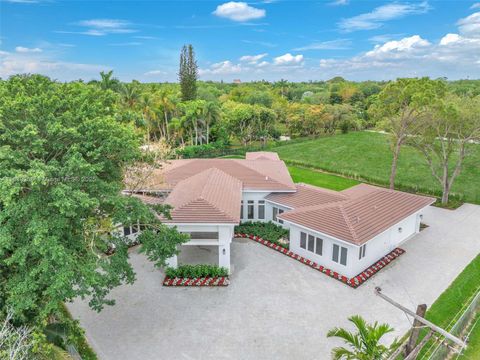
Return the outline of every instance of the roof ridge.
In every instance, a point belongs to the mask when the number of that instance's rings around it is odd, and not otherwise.
[[[247,166],[243,163],[242,162],[250,161],[255,162],[259,160],[255,160],[237,159],[229,159],[234,161],[238,164],[239,164],[245,168],[256,173],[257,174],[269,180],[273,181],[278,184],[282,185],[286,185],[285,184],[275,179],[268,175],[262,173],[258,171],[257,170]]]
[[[330,189],[325,188],[301,182],[298,183],[295,184],[298,185],[303,186],[305,187],[315,191],[323,192],[328,193],[334,195],[340,196],[344,198],[348,198],[349,197],[339,191],[337,191]]]
[[[226,217],[230,220],[234,221],[235,220],[231,215],[220,209],[214,204],[206,199],[202,197],[200,197],[193,199],[186,203],[181,206],[174,209],[175,210],[184,208],[195,202],[199,201],[200,200],[209,205],[218,212],[225,216]]]
[[[340,211],[351,234],[353,238],[355,241],[359,241],[359,239],[349,219],[348,215],[345,210],[343,204],[338,204],[339,206]]]

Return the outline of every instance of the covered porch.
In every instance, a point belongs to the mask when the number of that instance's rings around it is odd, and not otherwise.
[[[234,224],[171,224],[171,226],[176,226],[179,232],[189,234],[190,236],[190,241],[178,247],[179,254],[172,257],[167,260],[167,266],[176,268],[180,265],[189,264],[212,264],[226,268],[230,274],[232,269],[231,263],[230,248],[234,233]]]

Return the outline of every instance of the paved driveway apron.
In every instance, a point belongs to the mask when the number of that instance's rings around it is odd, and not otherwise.
[[[331,348],[341,343],[326,337],[327,331],[335,326],[348,326],[347,317],[358,313],[370,321],[377,320],[388,322],[396,329],[394,336],[401,336],[411,325],[403,313],[374,295],[373,288],[380,285],[386,294],[413,309],[420,303],[431,304],[472,259],[480,252],[480,206],[467,204],[454,211],[431,207],[427,210],[424,221],[431,226],[403,245],[406,253],[359,288],[354,290],[300,263],[255,242],[244,239],[235,240],[232,246],[232,261],[234,268],[231,285],[226,288],[162,288],[163,273],[155,268],[141,255],[132,252],[131,261],[138,276],[134,285],[117,287],[110,295],[117,300],[115,306],[105,308],[100,314],[88,309],[87,301],[78,301],[68,306],[75,318],[79,318],[89,340],[102,360],[193,359],[329,359]]]

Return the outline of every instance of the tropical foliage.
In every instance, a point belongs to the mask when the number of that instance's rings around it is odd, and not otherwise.
[[[395,351],[400,344],[395,339],[390,346],[382,345],[381,340],[383,336],[395,330],[387,324],[380,324],[376,322],[372,324],[368,324],[362,317],[355,315],[347,319],[356,326],[355,333],[342,328],[334,328],[328,332],[327,337],[334,337],[342,339],[348,347],[335,347],[332,351],[332,358],[335,360],[380,360],[385,359]]]
[[[199,264],[195,265],[181,265],[176,268],[172,268],[170,267],[166,269],[166,276],[169,278],[194,278],[217,277],[223,277],[228,276],[228,271],[226,268],[215,265],[205,264]]]
[[[245,222],[240,225],[235,227],[235,234],[244,234],[258,236],[275,244],[279,245],[283,247],[288,248],[288,243],[279,240],[284,239],[288,239],[289,231],[278,225],[277,225],[272,222]]]

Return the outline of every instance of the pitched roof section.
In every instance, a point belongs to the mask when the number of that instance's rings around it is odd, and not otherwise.
[[[267,152],[262,151],[258,152],[247,152],[245,158],[247,160],[263,160],[280,161],[280,159],[277,153],[275,152]]]
[[[360,188],[347,192],[354,196],[347,200],[322,205],[305,207],[283,213],[278,217],[282,219],[357,245],[361,245],[402,220],[434,202],[434,198],[416,195],[362,184]]]
[[[238,224],[240,221],[240,208],[242,184],[239,180],[216,168],[209,168],[201,172],[178,182],[175,187],[166,199],[164,203],[172,206],[171,216],[171,220],[162,219],[164,222],[181,223],[231,223]]]
[[[280,204],[293,209],[310,206],[319,205],[346,200],[349,198],[339,192],[300,183],[296,184],[296,193],[273,193],[267,196],[266,199],[275,203]]]
[[[194,159],[190,160],[173,160],[170,168],[167,168],[163,174],[166,183],[173,188],[181,181],[210,168],[216,168],[233,177],[241,181],[244,190],[295,191],[295,186],[283,161],[259,160],[225,159]]]

